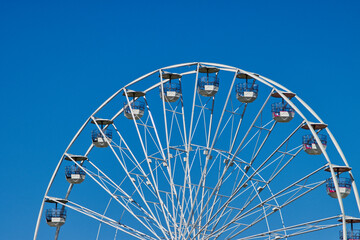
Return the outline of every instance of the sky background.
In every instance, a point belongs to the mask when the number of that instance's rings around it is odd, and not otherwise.
[[[2,191],[0,208],[2,219],[0,226],[0,239],[31,239],[42,198],[56,164],[71,139],[90,114],[107,98],[126,83],[148,72],[169,65],[186,62],[200,61],[226,64],[258,73],[276,81],[295,92],[312,107],[329,126],[342,148],[353,170],[356,179],[360,179],[359,146],[360,103],[359,99],[360,35],[360,1],[141,1],[4,1],[0,2],[0,86],[2,138],[0,147],[2,172],[0,178]]]

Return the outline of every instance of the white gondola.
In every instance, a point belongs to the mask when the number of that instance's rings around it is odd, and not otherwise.
[[[308,134],[303,136],[303,148],[305,152],[311,155],[317,155],[322,154],[322,151],[314,136],[312,134]],[[315,130],[321,130],[326,128],[328,124],[320,123],[310,123],[308,124],[303,124],[302,129],[310,130],[308,129],[310,129],[309,125]],[[320,134],[318,134],[318,136],[324,149],[326,149],[327,145],[327,139],[326,135]]]
[[[294,118],[295,114],[295,112],[293,108],[285,102],[281,95],[277,92],[273,92],[271,96],[277,98],[282,98],[282,102],[274,103],[272,105],[272,115],[273,119],[277,122],[289,122]],[[293,93],[288,92],[284,92],[283,95],[290,99],[296,95]]]
[[[109,146],[109,144],[112,140],[112,131],[109,129],[104,129],[104,126],[109,125],[113,123],[113,121],[108,119],[94,118],[91,122],[91,123],[99,125],[99,126],[101,130],[100,130],[97,128],[93,130],[92,131],[92,141],[95,146],[100,148],[104,148]]]
[[[86,174],[84,170],[83,170],[79,167],[75,165],[71,166],[66,166],[65,169],[65,176],[67,181],[72,184],[78,184],[82,183],[85,179]]]
[[[65,177],[68,182],[74,184],[79,184],[83,182],[85,178],[86,174],[84,170],[82,170],[79,166],[75,165],[71,166],[66,166],[65,169]],[[74,160],[72,161],[82,162],[88,159],[86,156],[76,155],[70,154],[66,154],[64,159],[70,161]]]
[[[322,151],[319,144],[317,142],[315,138],[312,134],[308,134],[303,136],[303,140],[302,142],[304,151],[309,154],[312,155],[318,155],[322,154]],[[318,134],[318,138],[319,138],[324,149],[326,149],[327,145],[327,136],[322,134]]]
[[[64,209],[47,209],[46,212],[46,220],[48,225],[52,227],[60,227],[65,224],[66,218],[66,210]]]
[[[237,84],[236,87],[236,97],[240,102],[245,103],[249,103],[254,102],[258,95],[258,86],[255,82],[254,78],[244,73],[238,73],[236,77],[240,79],[245,79],[246,82]],[[249,80],[252,80],[252,82],[247,81]]]
[[[58,208],[58,202],[63,203],[67,203],[67,200],[63,199],[46,199],[45,202],[51,203],[55,203],[55,208],[51,208],[46,210],[46,212],[45,216],[47,224],[52,227],[60,227],[65,224],[66,218],[66,210],[64,207],[60,208]]]
[[[199,76],[198,83],[198,91],[200,95],[207,97],[211,97],[215,95],[218,91],[219,87],[219,79],[217,76],[218,71],[219,73],[219,69],[214,67],[207,67],[203,66],[199,68],[199,72],[202,73],[206,73],[206,76],[200,77]],[[212,74],[215,73],[215,75],[210,75],[208,74]]]
[[[124,114],[126,118],[138,120],[143,117],[145,109],[145,102],[140,98],[146,95],[145,94],[144,92],[138,92],[130,90],[125,90],[127,91],[122,94],[127,97],[128,99],[129,100],[124,102]],[[133,99],[131,101],[129,97]]]
[[[346,166],[341,166],[333,165],[332,167],[337,176],[336,176],[339,189],[340,197],[342,198],[346,198],[351,192],[351,188],[352,182],[350,178],[343,177],[339,177],[340,173],[342,173],[347,172],[351,170],[351,168]],[[327,194],[333,198],[337,198],[337,194],[335,184],[332,178],[328,178],[330,179],[327,179],[326,186]],[[328,167],[324,170],[331,173],[330,167]]]
[[[279,102],[281,103],[276,103],[272,104],[272,115],[273,119],[277,122],[289,122],[293,119],[295,115],[295,111],[289,106],[284,103]]]
[[[164,95],[164,101],[169,102],[175,102],[180,98],[181,94],[181,89],[180,78],[183,77],[179,74],[175,73],[163,72],[161,76],[163,80],[167,80],[168,78],[168,82],[164,83],[163,85],[159,87],[160,96],[162,99]]]

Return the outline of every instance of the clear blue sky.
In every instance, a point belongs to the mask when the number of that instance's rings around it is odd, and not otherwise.
[[[148,1],[0,1],[0,86],[2,135],[1,146],[1,210],[0,239],[31,239],[41,201],[49,180],[59,158],[73,136],[86,118],[107,98],[126,83],[148,72],[161,67],[183,62],[202,61],[227,64],[258,73],[275,80],[300,95],[327,122],[349,160],[359,184],[360,174],[359,122],[360,118],[359,82],[360,52],[360,1]]]

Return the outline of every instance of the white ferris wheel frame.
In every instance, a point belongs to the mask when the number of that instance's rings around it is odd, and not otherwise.
[[[160,82],[145,90],[144,93],[160,87],[163,95],[164,91],[163,85],[169,81],[162,78],[163,71],[176,68],[190,66],[196,66],[196,70],[180,73],[182,76],[192,74],[196,74],[195,89],[198,81],[199,67],[203,65],[219,68],[219,70],[236,73],[232,81],[230,90],[216,130],[215,137],[224,115],[224,110],[229,100],[231,93],[230,93],[234,85],[237,73],[243,73],[271,88],[273,92],[277,92],[286,103],[292,107],[295,111],[303,120],[302,124],[308,125],[311,132],[319,146],[328,164],[334,184],[341,213],[338,217],[342,218],[343,239],[347,239],[346,218],[343,201],[340,195],[339,186],[333,166],[327,153],[311,123],[299,109],[284,93],[291,91],[278,83],[270,79],[260,75],[227,65],[203,62],[193,62],[174,65],[158,69],[142,76],[127,84],[116,92],[103,103],[100,107],[96,109],[80,128],[71,141],[59,161],[51,178],[44,195],[37,220],[33,239],[36,240],[37,238],[39,227],[44,208],[45,200],[48,199],[65,206],[66,205],[56,198],[49,197],[48,194],[65,156],[71,159],[77,166],[81,168],[96,182],[116,200],[116,196],[95,179],[86,169],[72,158],[68,151],[89,122],[93,120],[99,130],[101,130],[95,119],[95,115],[114,98],[120,94],[124,93],[128,102],[130,102],[126,89],[130,86],[152,75],[158,73],[160,77]],[[147,236],[147,238],[140,232],[135,229],[131,229],[127,227],[129,231],[119,227],[117,222],[102,215],[85,208],[72,202],[68,201],[66,207],[70,208],[111,226],[138,238],[151,239],[158,239]],[[189,150],[191,146],[191,139],[195,101],[196,90],[194,92],[194,99],[193,97],[189,137],[184,130],[187,155],[189,157]],[[326,127],[326,131],[345,165],[349,167],[347,160],[338,143],[328,127]],[[297,94],[294,98],[320,123],[325,124],[309,105],[304,102]],[[360,199],[353,175],[350,169],[349,174],[352,181],[352,186],[358,208],[360,212]],[[169,233],[171,240],[181,236],[173,236],[168,226],[161,229],[165,237]],[[292,226],[287,228],[294,228],[331,219],[329,218]],[[167,154],[162,154],[169,156],[168,127],[165,117],[165,122],[167,146]],[[211,144],[209,135],[209,141],[206,142],[210,152],[213,150],[215,136]],[[68,200],[73,187],[71,183],[64,199]],[[123,107],[111,120],[116,119],[124,111]],[[95,145],[91,144],[84,156],[88,155]],[[190,220],[196,225],[199,219],[194,222],[190,215],[186,222],[188,225]],[[105,176],[107,175],[90,162],[90,164]],[[60,228],[56,228],[55,238],[57,240]],[[165,115],[165,101],[163,97],[162,101],[164,114]],[[270,97],[269,95],[258,115],[259,115]],[[128,207],[118,200],[119,203],[126,209]],[[193,210],[196,201],[193,201],[191,205]],[[156,237],[157,235],[152,229],[148,228]],[[149,111],[151,121],[153,121],[151,111]],[[283,231],[283,229],[273,230],[273,232]],[[240,238],[243,239],[249,239],[257,235],[253,235],[248,238]],[[100,131],[106,140],[108,141],[103,132]],[[144,144],[142,142],[142,147],[145,154]],[[162,208],[163,213],[168,211]],[[192,227],[190,231],[191,232],[195,229]],[[322,170],[318,168],[315,172]],[[110,183],[117,186],[115,182]],[[160,201],[162,197],[158,196]],[[191,236],[189,233],[187,239]],[[183,121],[184,125],[185,130],[185,121]],[[162,147],[162,151],[166,148]],[[176,194],[175,190],[172,194]],[[300,125],[295,131],[300,128]],[[201,209],[204,209],[203,204]],[[167,218],[164,213],[164,218]],[[169,221],[166,222],[169,226]],[[185,235],[180,235],[185,238]],[[194,238],[198,237],[195,234]],[[211,128],[211,121],[209,128]],[[291,133],[288,138],[292,136]],[[122,192],[126,195],[128,193]],[[160,143],[159,139],[156,140]],[[203,229],[207,226],[203,226]]]

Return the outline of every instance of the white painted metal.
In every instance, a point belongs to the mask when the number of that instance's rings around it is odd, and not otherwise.
[[[44,203],[65,157],[72,161],[86,173],[109,197],[111,202],[119,206],[141,226],[141,231],[125,221],[117,222],[107,216],[108,206],[102,215],[71,201],[64,203],[58,202],[65,208],[76,211],[101,223],[112,227],[121,233],[140,239],[257,239],[285,239],[298,235],[326,229],[340,225],[331,221],[333,217],[310,221],[287,227],[282,210],[324,184],[325,180],[318,182],[308,181],[326,167],[334,180],[336,192],[332,194],[338,201],[342,220],[343,238],[346,239],[346,224],[342,190],[337,183],[335,172],[336,168],[317,135],[317,125],[309,122],[307,116],[315,118],[321,126],[327,126],[306,103],[297,96],[289,95],[290,90],[263,76],[226,65],[194,62],[170,66],[153,71],[125,85],[101,105],[82,126],[68,146],[56,167],[45,193],[36,224],[34,239],[37,239]],[[295,133],[304,123],[316,140],[312,153],[322,152],[327,164],[311,172],[298,180],[288,184],[276,193],[272,191],[271,184],[282,175],[302,150],[301,145],[289,150],[284,148]],[[83,158],[75,159],[75,155],[67,154],[70,148],[91,120],[100,131],[106,144],[116,158],[116,166],[122,170],[122,179],[120,183],[110,178],[106,171],[95,165],[96,159],[84,162],[96,143],[91,144]],[[233,89],[236,77],[240,73],[256,80],[260,87],[269,89],[270,93],[256,114],[253,108],[247,106],[248,101],[243,100],[244,104],[229,110],[232,100],[237,98]],[[95,115],[123,92],[131,112],[123,114],[131,120],[134,131],[117,124],[118,117],[124,112],[124,106],[108,120],[105,130],[111,123],[117,134],[118,141],[108,140],[100,127]],[[199,72],[204,73],[210,72],[220,74],[227,72],[235,74],[229,87],[204,86],[205,94],[198,90]],[[301,119],[301,124],[282,141],[275,150],[266,148],[269,137],[279,131],[276,122],[287,122],[293,119]],[[274,116],[274,121],[262,123],[271,94],[282,99],[295,110],[296,114],[287,112]],[[184,99],[184,94],[169,93],[165,98],[163,84],[176,77],[183,84],[194,86],[183,90],[193,92],[193,99]],[[325,128],[352,179],[353,192],[360,212],[360,201],[354,179],[346,159],[330,130]],[[158,73],[161,79],[146,89],[135,91],[124,90]],[[146,111],[138,112],[130,104],[139,97],[144,98],[146,105]],[[147,94],[160,88],[161,105],[156,105]],[[227,93],[222,106],[216,105],[214,94],[219,91]],[[279,214],[279,223],[283,228],[273,229],[269,216]],[[246,132],[243,128],[243,119],[249,116],[255,116]],[[225,133],[229,133],[229,145],[222,149],[217,148],[224,140]],[[247,149],[253,149],[249,160],[243,160],[241,153]],[[262,177],[263,172],[278,164],[269,177]],[[71,182],[65,197],[69,198],[75,182]],[[57,221],[56,240],[59,236],[61,221]],[[179,72],[173,78],[166,70]],[[260,223],[264,223],[264,231],[257,230]],[[203,132],[203,142],[199,141],[199,131]],[[195,75],[195,80],[191,81],[185,77]],[[265,153],[267,157],[260,160],[258,156]],[[136,138],[138,144],[137,148],[132,145]],[[199,95],[212,96],[205,100]],[[83,167],[85,162],[93,171]],[[247,229],[253,229],[252,234],[247,234]],[[74,181],[82,178],[74,175]],[[248,92],[245,97],[253,99]],[[306,113],[299,110],[299,105],[303,108]],[[251,216],[258,216],[250,221]],[[246,200],[239,201],[248,195]]]

